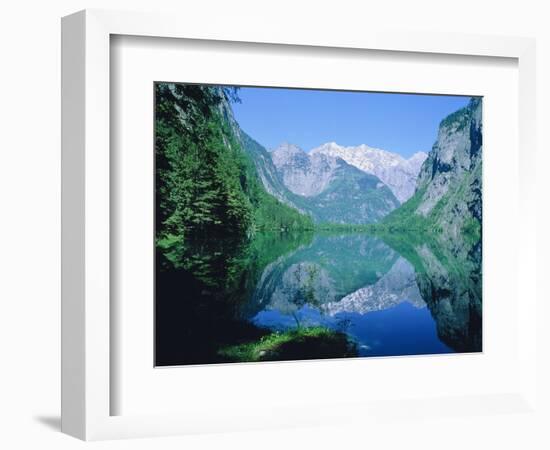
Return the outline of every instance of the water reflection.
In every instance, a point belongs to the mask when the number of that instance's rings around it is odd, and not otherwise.
[[[323,327],[345,336],[359,356],[378,356],[481,351],[481,257],[479,245],[464,249],[460,254],[446,250],[444,244],[434,240],[415,242],[395,236],[375,237],[360,233],[343,234],[266,234],[244,243],[211,243],[207,246],[187,249],[189,256],[187,265],[177,270],[162,270],[157,273],[156,325],[157,333],[156,348],[157,364],[187,364],[229,361],[227,354],[219,350],[232,345],[241,345],[291,330],[305,330]],[[287,359],[280,355],[272,359]]]

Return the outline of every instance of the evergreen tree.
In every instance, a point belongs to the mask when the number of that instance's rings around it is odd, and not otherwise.
[[[232,116],[230,102],[238,101],[237,88],[166,83],[158,83],[155,87],[156,109],[155,128],[156,186],[156,233],[157,245],[167,258],[174,263],[183,257],[185,243],[196,239],[232,237],[244,238],[254,232],[263,230],[311,228],[311,219],[281,203],[265,191],[253,164],[243,150],[238,128]]]

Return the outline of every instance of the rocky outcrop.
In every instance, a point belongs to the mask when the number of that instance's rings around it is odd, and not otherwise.
[[[321,154],[309,155],[295,145],[285,143],[280,146],[271,152],[272,161],[282,176],[283,181],[286,187],[295,194],[308,197],[318,195],[327,188],[332,180],[336,170],[343,163],[335,158]]]
[[[258,176],[262,183],[265,190],[273,196],[283,203],[304,213],[307,213],[297,205],[293,200],[293,193],[286,187],[281,178],[279,173],[274,165],[270,154],[263,146],[249,136],[243,131],[239,129],[239,133],[244,149],[250,157],[254,164]]]
[[[384,150],[370,147],[366,145],[361,145],[353,147],[347,147],[341,146],[333,142],[328,142],[312,150],[309,155],[324,155],[336,158],[341,158],[349,164],[367,173],[375,175],[385,184],[389,187],[395,196],[401,203],[409,199],[415,193],[416,182],[420,169],[427,156],[425,152],[417,152],[408,159],[403,158],[401,155]]]
[[[432,219],[448,238],[462,240],[464,233],[480,234],[482,215],[482,100],[474,97],[467,106],[450,115],[441,122],[437,140],[422,167],[417,182],[416,195],[420,197],[416,213]]]

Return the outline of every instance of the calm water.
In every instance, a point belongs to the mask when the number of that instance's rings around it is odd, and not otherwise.
[[[229,361],[219,351],[228,346],[257,341],[267,334],[319,326],[344,334],[355,347],[358,357],[481,351],[481,281],[479,244],[463,251],[449,250],[434,242],[410,242],[401,236],[383,239],[359,233],[290,235],[273,233],[257,236],[252,242],[244,244],[228,241],[212,243],[196,243],[187,250],[182,268],[178,270],[158,270],[157,275],[156,314],[156,359],[158,365],[200,364]]]

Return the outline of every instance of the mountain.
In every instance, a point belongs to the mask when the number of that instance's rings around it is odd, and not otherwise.
[[[361,314],[392,308],[405,301],[417,308],[424,308],[426,304],[421,295],[416,280],[415,268],[404,258],[400,256],[391,269],[385,274],[374,284],[365,286],[335,302],[330,302],[323,306],[324,311],[328,314],[332,316],[342,312],[353,312]]]
[[[384,233],[382,241],[413,265],[417,289],[435,321],[439,338],[448,346],[456,351],[469,352],[482,350],[482,256],[477,245],[461,245],[461,251],[456,251],[456,242],[462,239],[450,239],[444,234],[429,234],[414,232]],[[392,284],[397,287],[400,283]]]
[[[280,146],[271,152],[271,156],[272,160],[282,177],[284,183],[290,190],[296,194],[304,196],[314,196],[319,194],[329,186],[335,172],[341,164],[336,158],[326,156],[321,154],[309,155],[295,145],[285,143]]]
[[[291,309],[297,304],[308,303],[326,309],[348,296],[368,285],[373,285],[383,278],[395,265],[399,258],[398,254],[381,240],[361,233],[344,235],[315,235],[313,240],[271,262],[265,269],[256,286],[255,291],[249,304],[245,306],[246,313],[253,316],[264,308],[284,310]],[[401,284],[404,291],[406,282],[404,280]]]
[[[264,188],[267,192],[284,204],[304,213],[292,200],[293,194],[285,185],[272,161],[271,154],[260,144],[238,127],[238,133],[240,140],[247,155],[254,164],[257,175],[261,181]]]
[[[421,168],[418,178],[415,194],[405,203],[386,218],[385,222],[396,227],[412,228],[419,227],[435,229],[444,235],[454,247],[454,252],[469,251],[471,246],[477,246],[480,252],[482,213],[482,102],[480,98],[472,98],[467,106],[446,117],[440,124],[437,139]]]
[[[391,191],[378,177],[364,172],[351,165],[347,164],[343,159],[321,154],[308,154],[298,147],[290,144],[283,144],[270,153],[273,164],[284,184],[292,194],[287,196],[289,204],[296,205],[299,210],[309,213],[317,223],[364,224],[377,222],[400,204]]]
[[[482,108],[480,99],[472,99],[468,105],[445,118],[441,123],[437,140],[421,169],[418,179],[417,190],[423,192],[422,201],[417,211],[425,217],[439,204],[441,211],[438,215],[441,220],[446,216],[452,219],[458,212],[464,214],[481,221],[481,165],[482,143]],[[446,205],[440,204],[442,199],[448,200]],[[451,212],[457,206],[461,211]]]
[[[398,154],[364,145],[349,147],[340,146],[334,142],[329,142],[311,150],[310,155],[325,155],[342,159],[349,164],[365,172],[376,176],[391,189],[396,198],[402,203],[409,199],[415,193],[416,182],[419,171],[423,163],[427,156],[425,152],[417,152],[408,159],[404,158]]]
[[[417,272],[416,279],[420,292],[436,322],[437,332],[441,340],[456,351],[461,352],[477,352],[482,351],[482,282],[481,255],[474,252],[457,257],[453,256],[452,241],[448,239],[442,239],[436,246],[425,244],[416,247],[415,250],[422,264],[422,270]]]

